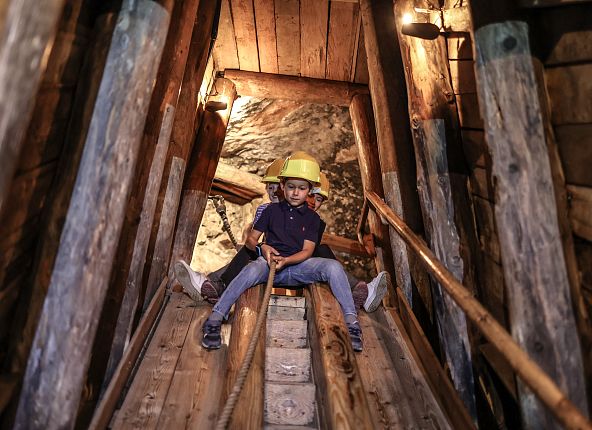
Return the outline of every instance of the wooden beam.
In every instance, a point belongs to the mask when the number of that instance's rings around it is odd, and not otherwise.
[[[314,284],[305,290],[305,294],[309,319],[309,337],[311,341],[312,357],[317,393],[318,408],[321,422],[321,428],[373,428],[371,415],[347,329],[338,303],[326,285]]]
[[[257,42],[257,35],[255,25],[255,18],[252,0],[232,0],[230,3],[238,53],[240,69],[255,72],[259,72],[259,58]]]
[[[216,167],[214,179],[247,190],[248,193],[262,198],[266,193],[264,184],[259,176],[247,172],[234,167],[222,161],[220,161]]]
[[[79,173],[61,238],[60,245],[24,380],[14,428],[67,428],[73,427],[100,313],[107,289],[134,169],[138,155],[150,97],[153,87],[169,24],[171,5],[144,1],[125,1],[122,6],[112,40],[80,164]]]
[[[330,6],[327,49],[327,61],[326,78],[341,81],[351,81],[351,76],[352,68],[355,68],[354,53],[357,53],[357,38],[359,30],[359,4],[342,2],[331,2]]]
[[[300,8],[299,0],[275,0],[276,28],[277,44],[278,66],[279,74],[298,76],[300,73]]]
[[[456,32],[467,33],[471,30],[470,12],[468,6],[459,6],[461,7],[444,8],[442,11],[442,21],[443,29],[448,32]]]
[[[0,25],[0,112],[0,158],[2,165],[0,172],[0,213],[4,209],[13,176],[16,170],[28,123],[34,107],[38,87],[47,65],[50,51],[55,38],[57,24],[66,0],[52,0],[39,4],[36,0],[16,1],[8,1],[2,8],[4,16]]]
[[[235,69],[239,69],[239,61],[233,22],[230,7],[230,0],[221,0],[221,7],[217,36],[213,52],[213,56],[216,70]]]
[[[339,236],[334,234],[324,233],[322,239],[321,243],[329,246],[333,251],[344,252],[352,255],[368,257],[369,256],[368,252],[364,246],[357,241]]]
[[[406,95],[407,94],[402,60],[394,25],[393,3],[389,0],[361,0],[360,5],[369,73],[369,85],[375,119],[378,148],[385,198],[388,205],[404,218],[417,233],[422,234],[423,230],[419,200],[415,185],[416,181],[415,164]],[[395,279],[397,287],[404,291],[408,300],[412,302],[414,283],[420,293],[423,303],[427,306],[431,301],[427,276],[423,271],[415,270],[413,260],[401,238],[391,228],[389,232],[395,266],[397,269]]]
[[[234,84],[229,79],[217,78],[215,85],[218,94],[210,96],[209,100],[227,102],[227,110],[213,112],[205,111],[190,159],[184,181],[180,198],[180,208],[178,213],[170,262],[168,266],[169,279],[174,279],[173,267],[175,262],[180,259],[190,261],[209,193],[222,148],[233,103],[236,97],[236,90]]]
[[[301,36],[300,71],[301,76],[306,77],[323,79],[326,77],[327,45],[327,28],[329,16],[329,0],[300,0],[300,32]]]
[[[380,172],[380,165],[371,100],[369,95],[357,95],[353,97],[349,110],[356,143],[358,151],[358,160],[364,192],[373,191],[383,198],[384,194]],[[375,249],[376,254],[375,261],[377,271],[385,270],[390,274],[391,279],[395,279],[395,268],[393,262],[388,227],[382,224],[378,216],[374,213],[369,213],[368,220],[370,232],[374,237]],[[388,294],[395,295],[395,290],[391,289]]]
[[[276,28],[274,0],[254,0],[254,9],[256,28],[260,71],[267,73],[278,73],[278,62],[277,47]]]
[[[140,354],[141,350],[161,308],[165,302],[166,287],[168,279],[164,278],[149,307],[143,316],[138,326],[114,372],[98,404],[88,427],[91,430],[102,430],[107,428],[115,410],[122,391],[127,381]]]
[[[569,197],[570,204],[569,215],[574,234],[575,234],[592,242],[592,188],[568,185],[567,190]]]
[[[556,203],[551,193],[545,191],[553,188],[553,184],[540,102],[537,96],[537,82],[530,52],[526,23],[511,21],[483,26],[479,25],[483,18],[476,20],[473,39],[477,56],[476,70],[481,111],[485,119],[486,137],[492,154],[494,174],[497,179],[497,193],[499,197],[495,210],[509,301],[509,314],[513,333],[519,343],[538,364],[558,383],[575,405],[587,414],[586,387],[580,382],[584,375],[580,344],[570,298],[570,288],[564,259],[556,257],[564,255],[558,226]],[[543,428],[553,422],[550,414],[529,390],[519,384],[523,419],[528,427]],[[473,16],[480,4],[471,4]],[[527,159],[519,154],[530,154]],[[491,8],[484,7],[480,14]]]
[[[228,348],[228,355],[226,377],[220,404],[223,406],[231,392],[246,353],[250,339],[255,328],[257,317],[260,311],[265,287],[261,285],[250,288],[240,296],[236,304]],[[263,391],[265,371],[265,328],[263,328],[255,352],[253,361],[239,398],[235,406],[228,428],[233,429],[261,429],[263,424],[264,395]]]
[[[355,94],[368,94],[368,86],[344,82],[291,76],[246,72],[235,70],[226,70],[224,76],[234,82],[238,94],[242,96],[251,96],[261,98],[269,98],[291,100],[307,103],[314,103],[331,104],[339,106],[348,106]]]

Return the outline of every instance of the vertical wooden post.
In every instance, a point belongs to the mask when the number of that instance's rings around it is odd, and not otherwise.
[[[415,14],[415,7],[427,9],[433,5],[429,0],[402,0],[395,3],[395,19],[407,84],[409,108],[417,167],[420,198],[427,239],[435,253],[463,284],[475,291],[475,274],[474,261],[478,249],[468,189],[468,171],[459,131],[459,123],[449,71],[446,41],[442,36],[432,41],[403,35],[400,30],[402,17],[406,13]],[[438,324],[439,338],[455,387],[473,419],[477,420],[470,344],[465,315],[447,295],[443,295],[441,287],[434,282],[432,292]]]
[[[349,109],[356,143],[358,150],[358,159],[363,187],[364,191],[372,191],[381,197],[384,197],[380,166],[371,100],[369,95],[355,95],[352,99]],[[394,280],[395,269],[393,263],[388,228],[382,224],[376,213],[372,212],[367,216],[371,234],[374,235],[376,255],[375,260],[377,271],[387,270]],[[396,297],[395,291],[393,290],[389,293]]]
[[[131,182],[153,86],[170,19],[170,2],[138,1],[123,1],[116,24],[83,152],[79,171],[63,231],[47,295],[28,362],[16,418],[15,429],[52,429],[73,427],[101,308],[107,288]]]
[[[423,228],[416,186],[416,174],[406,98],[406,89],[401,58],[394,25],[394,16],[391,0],[361,0],[360,5],[369,73],[369,84],[375,117],[379,156],[386,203],[417,233],[422,234]],[[428,277],[408,251],[405,244],[392,228],[389,230],[396,271],[396,284],[405,294],[409,303],[413,303],[413,284],[415,284],[426,307],[431,309],[431,301]]]
[[[83,428],[88,420],[100,393],[101,386],[107,386],[127,344],[130,324],[133,315],[135,302],[124,301],[124,297],[134,293],[136,297],[139,288],[149,235],[155,209],[171,135],[181,83],[188,58],[191,36],[195,21],[199,0],[192,0],[183,2],[175,2],[170,21],[175,23],[168,33],[149,108],[141,146],[142,157],[137,165],[135,176],[127,206],[124,222],[116,256],[117,264],[114,268],[100,322],[101,330],[97,333],[87,382],[89,398],[83,399],[87,404],[80,418],[86,422],[79,421],[78,426]]]
[[[180,258],[190,260],[192,255],[193,249],[209,193],[224,141],[233,103],[236,98],[236,90],[232,81],[224,78],[217,78],[213,87],[213,94],[208,97],[208,101],[218,101],[226,103],[226,109],[214,112],[205,109],[186,175],[185,171],[185,161],[181,161],[180,157],[173,156],[172,163],[182,163],[182,169],[177,173],[185,177],[183,185],[179,181],[167,188],[165,202],[168,200],[180,206],[177,216],[177,211],[166,214],[164,210],[162,215],[154,249],[154,253],[144,304],[148,301],[157,283],[165,274],[166,269],[172,276],[172,263],[169,268],[169,261],[173,262]],[[173,230],[176,218],[177,224],[173,242]],[[173,246],[171,253],[171,242]]]
[[[58,20],[66,0],[52,0],[41,2],[34,0],[19,1],[13,0],[0,7],[3,13],[0,31],[0,158],[1,162],[0,175],[0,213],[4,208],[6,199],[17,165],[26,130],[34,107],[37,90],[47,63],[55,37]]]
[[[497,180],[497,195],[495,211],[501,248],[504,273],[508,287],[509,309],[512,333],[523,349],[554,379],[575,405],[588,416],[581,351],[571,302],[569,285],[557,219],[550,164],[545,139],[543,119],[537,92],[537,83],[530,52],[527,25],[517,20],[479,26],[485,22],[475,15],[475,8],[482,7],[487,10],[486,4],[470,4],[474,19],[473,26],[477,86],[481,111],[485,124],[486,139],[493,158],[493,173]],[[529,391],[519,384],[523,419],[527,428],[557,428],[556,423],[551,416]]]

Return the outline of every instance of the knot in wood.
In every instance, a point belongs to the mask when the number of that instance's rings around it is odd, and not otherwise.
[[[502,42],[503,47],[506,51],[510,51],[514,49],[517,45],[517,40],[515,37],[511,36],[507,36]]]

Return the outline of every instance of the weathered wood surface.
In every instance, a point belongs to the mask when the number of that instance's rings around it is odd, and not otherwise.
[[[474,71],[474,62],[471,60],[449,60],[450,70],[450,75],[452,82],[452,86],[455,94],[476,93],[476,87]]]
[[[337,81],[260,73],[245,72],[238,70],[227,70],[223,75],[235,83],[238,94],[242,96],[252,96],[260,98],[269,98],[300,101],[301,102],[331,104],[339,106],[349,106],[353,96],[357,94],[368,94],[368,86]]]
[[[384,193],[380,171],[380,163],[376,140],[376,135],[371,100],[368,95],[357,95],[353,97],[349,108],[358,154],[358,161],[364,191],[373,191],[383,198]],[[395,271],[387,225],[383,225],[375,213],[368,213],[368,223],[370,232],[374,237],[374,242],[376,255],[375,260],[377,271],[386,270],[394,280]],[[394,288],[387,293],[394,297]]]
[[[377,1],[361,0],[360,6],[369,73],[369,86],[371,93],[384,191],[386,203],[405,219],[415,231],[421,234],[423,230],[418,196],[415,187],[416,178],[415,165],[407,104],[405,78],[403,72],[403,65],[396,34],[393,25],[395,21],[392,1],[383,0]],[[410,300],[412,299],[413,282],[411,272],[414,272],[416,288],[423,293],[424,303],[430,303],[428,280],[423,271],[415,271],[413,262],[404,243],[393,230],[389,229],[393,258],[397,269],[395,278],[397,287],[401,288]]]
[[[454,7],[450,7],[442,9],[442,18],[443,30],[450,32],[454,32],[458,33],[469,32],[471,24],[469,9],[465,4],[464,6]]]
[[[238,54],[240,69],[255,72],[259,72],[259,58],[253,4],[253,0],[232,0],[230,3]]]
[[[213,112],[205,111],[202,117],[200,126],[184,177],[183,186],[179,198],[179,209],[178,214],[173,214],[173,223],[177,220],[174,236],[173,245],[168,267],[169,279],[174,280],[173,267],[175,262],[180,259],[190,261],[198,231],[205,208],[211,185],[220,156],[233,103],[236,97],[235,85],[227,79],[218,78],[213,86],[219,94],[210,96],[209,100],[227,102],[227,108],[222,111]]]
[[[295,307],[287,306],[274,306],[269,309],[267,318],[271,321],[271,320],[292,321],[300,321],[304,320],[305,314],[304,308]]]
[[[427,381],[436,399],[449,420],[453,428],[470,428],[474,426],[472,419],[450,380],[449,376],[442,367],[431,346],[420,324],[401,291],[397,290],[397,294],[399,302],[399,315],[391,309],[385,309],[384,316],[378,315],[379,319],[384,318],[390,326],[397,326],[399,331],[407,343],[409,349],[416,359],[416,363],[421,365]]]
[[[261,182],[261,178],[258,176],[236,168],[222,161],[220,161],[216,167],[214,180],[221,181],[239,188],[245,189],[248,194],[256,196],[262,197],[266,194],[265,185]]]
[[[309,320],[309,335],[311,340],[312,356],[319,408],[321,427],[340,429],[372,428],[373,421],[355,356],[339,305],[327,286],[315,284],[305,290]]]
[[[420,196],[426,234],[430,247],[447,269],[451,271],[460,283],[465,280],[466,263],[461,254],[461,242],[455,222],[456,207],[453,203],[446,151],[446,140],[444,119],[416,121],[413,131],[418,177],[418,189]],[[477,417],[470,340],[465,315],[452,299],[444,292],[439,284],[435,283],[432,294],[438,324],[439,338],[453,382],[463,402],[475,421]]]
[[[220,406],[223,407],[231,391],[248,348],[248,344],[255,328],[257,317],[260,311],[264,290],[263,286],[254,286],[241,295],[235,306],[235,313],[233,319],[231,334],[228,346],[228,361],[226,377],[223,387]],[[266,336],[263,330],[260,336],[249,372],[229,423],[229,428],[238,429],[261,429],[263,422],[263,413],[264,405],[263,386],[265,367],[265,340]]]
[[[359,34],[358,43],[355,68],[353,81],[357,83],[368,84],[369,80],[368,71],[368,65],[364,39],[364,34],[361,22],[361,15],[360,18],[360,27]]]
[[[310,425],[314,423],[315,413],[315,388],[314,384],[280,384],[266,383],[266,398],[265,421],[271,424],[279,425],[300,426]],[[287,408],[285,404],[291,404]]]
[[[306,346],[307,342],[307,320],[293,320],[289,321],[275,320],[268,320],[267,327],[267,342],[268,347],[302,348]]]
[[[473,56],[471,38],[469,34],[457,34],[455,35],[450,35],[450,37],[447,37],[447,46],[448,56],[449,60],[472,60]]]
[[[574,234],[575,234],[592,242],[592,188],[567,185],[567,192],[569,193],[570,205],[569,212],[570,220]]]
[[[302,297],[288,297],[282,296],[272,295],[270,301],[270,306],[292,307],[295,308],[305,308],[305,299]]]
[[[58,22],[65,0],[53,0],[41,3],[29,0],[27,1],[11,1],[6,4],[0,39],[0,157],[2,164],[0,176],[0,212],[4,209],[9,188],[16,169],[26,130],[35,102],[35,96],[40,82],[47,65],[48,55],[55,38]]]
[[[53,272],[34,342],[31,356],[25,377],[15,424],[15,428],[61,428],[73,425],[97,326],[99,313],[107,288],[136,160],[158,64],[163,49],[170,16],[166,5],[143,1],[123,3],[114,33],[80,164],[80,170],[72,196],[72,202],[64,226]]]
[[[486,253],[489,257],[497,263],[501,265],[501,253],[496,223],[494,213],[494,205],[489,201],[479,197],[473,196],[474,209],[477,231],[482,251]]]
[[[381,308],[376,313],[370,314],[361,313],[359,317],[364,337],[364,352],[355,355],[370,408],[373,421],[373,428],[410,428],[433,429],[450,429],[450,425],[428,384],[422,368],[416,356],[412,354],[401,331],[402,326],[389,325],[382,314],[386,311]],[[462,411],[454,411],[458,414]]]
[[[332,250],[347,253],[351,255],[364,256],[369,256],[366,248],[357,241],[339,236],[334,234],[328,233],[324,233],[322,239],[321,243],[329,246]]]
[[[556,138],[563,168],[565,173],[565,181],[569,184],[592,187],[592,170],[588,167],[592,165],[592,124],[588,124],[568,125],[555,127]]]
[[[472,130],[462,129],[461,132],[462,139],[465,158],[468,163],[471,170],[477,167],[486,168],[491,167],[491,159],[485,139],[484,131],[480,130]]]
[[[456,99],[458,107],[459,120],[461,127],[465,128],[478,129],[482,130],[484,126],[479,107],[479,101],[476,93],[464,93],[456,96]]]
[[[276,34],[277,39],[278,71],[280,74],[297,76],[300,71],[300,42],[300,7],[299,0],[275,0]]]
[[[326,76],[327,52],[327,24],[329,21],[329,0],[300,0],[300,31],[301,35],[300,74],[305,77],[324,79]]]
[[[311,381],[311,358],[310,349],[304,348],[270,347],[266,347],[265,366],[265,380],[284,383],[289,382],[293,383],[306,382]]]
[[[236,43],[230,7],[230,0],[222,0],[218,30],[218,34],[213,52],[214,61],[217,69],[222,71],[226,69],[238,69],[239,67],[238,53]]]
[[[359,5],[356,3],[340,2],[330,2],[328,33],[326,78],[334,80],[347,81],[351,80],[352,68],[355,74],[355,60],[351,62],[357,52],[357,44],[359,33]]]
[[[514,372],[500,353],[490,344],[487,343],[479,346],[480,351],[508,391],[517,402],[518,399],[516,384],[516,377]]]
[[[277,39],[276,36],[275,11],[274,0],[254,0],[254,10],[256,27],[259,62],[260,71],[267,73],[278,73]]]
[[[518,22],[507,22],[483,27],[475,31],[475,46],[478,53],[477,68],[477,81],[482,114],[487,119],[486,138],[492,153],[494,173],[497,179],[496,221],[498,225],[504,272],[508,288],[509,313],[513,333],[519,343],[559,385],[573,402],[587,415],[585,387],[579,383],[583,376],[581,350],[572,309],[565,260],[556,256],[563,254],[553,193],[549,192],[553,187],[540,104],[536,92],[537,83],[530,56],[526,24]],[[519,384],[523,418],[527,425],[538,428],[553,428],[555,424],[549,413],[523,385]]]
[[[88,427],[89,429],[96,430],[107,428],[120,396],[125,384],[131,373],[138,357],[149,333],[157,317],[165,298],[165,291],[167,283],[165,278],[161,284],[150,305],[143,317],[114,373],[114,377],[110,382],[94,412],[92,420]]]
[[[131,428],[156,429],[161,414],[165,405],[165,400],[169,391],[175,370],[182,350],[188,336],[194,336],[195,332],[189,331],[196,310],[191,299],[183,293],[177,293],[173,292],[146,352],[121,407],[117,412],[113,424],[113,429]]]
[[[552,121],[554,125],[577,124],[592,123],[592,107],[588,95],[592,93],[592,83],[589,78],[592,74],[592,64],[581,64],[549,68],[545,70],[545,74],[547,87],[551,101],[551,107]]]

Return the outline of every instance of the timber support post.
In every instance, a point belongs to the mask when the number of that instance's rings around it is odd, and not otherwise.
[[[405,94],[407,94],[402,62],[396,35],[393,24],[394,20],[392,0],[360,0],[360,6],[366,51],[368,59],[369,85],[375,118],[378,147],[385,199],[388,205],[407,222],[416,233],[423,234],[419,201],[416,189],[416,179],[415,164],[408,112]],[[390,227],[389,232],[396,272],[396,285],[403,291],[409,302],[415,304],[413,288],[416,287],[426,308],[431,309],[431,300],[428,277],[409,252],[403,240]],[[390,297],[390,303],[394,304],[396,297]]]
[[[487,2],[477,1],[472,4],[474,47],[476,54],[476,77],[480,108],[485,124],[486,139],[493,158],[493,173],[497,179],[497,193],[495,213],[502,253],[503,268],[508,290],[508,303],[512,334],[521,347],[550,375],[578,408],[588,416],[585,386],[581,383],[584,375],[580,343],[577,332],[557,217],[557,211],[553,191],[553,183],[540,102],[537,93],[537,82],[530,51],[527,24],[517,21],[493,22],[490,16],[484,17],[485,10],[494,13]],[[557,428],[556,423],[549,413],[523,385],[518,383],[523,421],[528,428]],[[500,17],[500,11],[496,4],[495,17]]]
[[[360,94],[353,97],[349,107],[353,130],[359,156],[358,160],[364,192],[371,191],[384,198],[384,193],[380,169],[380,165],[372,107],[370,96]],[[376,213],[372,212],[368,214],[368,223],[371,233],[375,239],[375,249],[376,253],[375,262],[377,271],[385,270],[390,274],[391,279],[395,279],[395,268],[393,264],[390,240],[387,226],[383,225]],[[394,289],[388,292],[396,297]]]
[[[21,393],[15,424],[16,429],[47,429],[72,428],[74,424],[101,309],[107,289],[123,219],[151,95],[170,20],[171,1],[129,1],[122,4],[114,31],[91,120],[76,182],[72,196],[47,294],[31,351]]]

